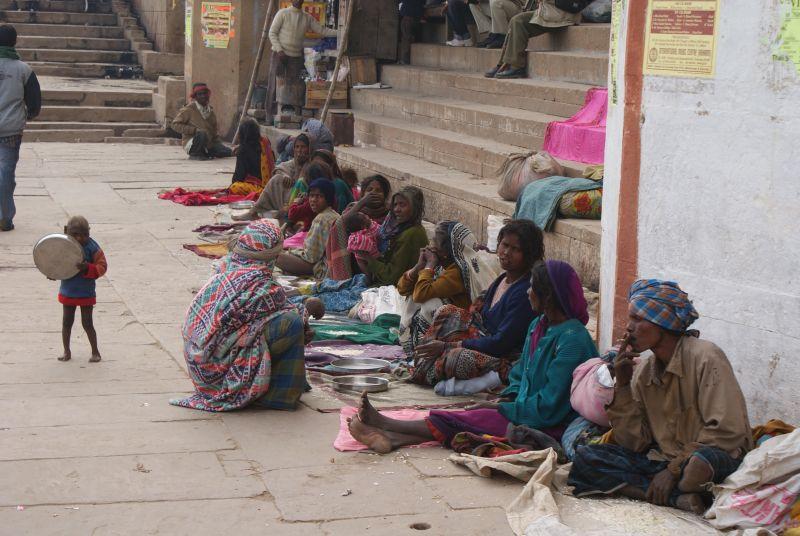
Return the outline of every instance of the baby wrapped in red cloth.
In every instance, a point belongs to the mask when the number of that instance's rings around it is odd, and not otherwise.
[[[365,214],[360,212],[351,212],[343,217],[344,226],[348,236],[347,250],[353,254],[358,260],[365,261],[370,258],[376,258],[380,256],[378,248],[378,236],[380,225]]]

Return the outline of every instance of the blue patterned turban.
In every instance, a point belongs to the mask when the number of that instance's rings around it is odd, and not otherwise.
[[[665,329],[677,332],[684,332],[699,316],[688,296],[675,282],[652,279],[643,279],[635,282],[631,287],[629,295],[629,301],[636,315]]]

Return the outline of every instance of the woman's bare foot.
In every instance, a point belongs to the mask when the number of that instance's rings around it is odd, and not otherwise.
[[[392,448],[391,441],[383,432],[378,429],[365,424],[356,416],[348,420],[348,427],[350,432],[354,439],[365,445],[377,453],[384,454],[391,452]]]
[[[694,493],[680,494],[676,501],[676,507],[681,510],[691,512],[700,515],[704,513],[706,509],[704,503],[700,494]]]
[[[62,355],[57,358],[59,361],[64,362],[71,360],[71,352],[64,352]]]
[[[90,363],[94,363],[102,361],[101,360],[101,355],[98,353],[94,353],[89,360]]]
[[[373,407],[368,399],[368,393],[365,391],[362,393],[358,410],[358,416],[362,423],[369,426],[380,426],[383,422],[383,416]]]

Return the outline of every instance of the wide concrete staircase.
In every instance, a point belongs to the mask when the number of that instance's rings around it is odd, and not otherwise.
[[[382,67],[381,80],[392,89],[351,91],[351,105],[355,113],[356,147],[337,147],[340,162],[353,167],[362,175],[381,172],[398,186],[409,184],[423,188],[426,199],[426,219],[434,222],[451,219],[463,221],[485,241],[488,214],[512,216],[515,204],[501,199],[497,193],[497,171],[509,154],[541,149],[547,123],[568,118],[581,108],[588,88],[607,85],[609,25],[587,24],[564,29],[530,40],[528,58],[530,78],[519,80],[486,79],[482,74],[496,64],[500,51],[471,48],[456,48],[435,44],[414,44],[410,66],[388,65]],[[546,238],[547,257],[569,261],[577,269],[587,287],[597,289],[599,281],[600,221],[560,219]],[[563,160],[568,176],[580,176],[587,165]]]
[[[43,108],[36,120],[29,123],[25,135],[25,141],[156,143],[176,143],[172,139],[164,137],[152,105],[153,83],[139,79],[117,79],[117,74],[122,70],[128,73],[141,73],[137,55],[141,51],[152,50],[153,46],[130,13],[127,3],[120,0],[98,3],[97,12],[84,13],[84,0],[39,0],[37,11],[25,11],[25,0],[0,0],[0,20],[14,25],[19,35],[17,49],[20,55],[36,72],[43,90]]]

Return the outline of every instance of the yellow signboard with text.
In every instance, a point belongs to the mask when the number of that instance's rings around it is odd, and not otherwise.
[[[649,0],[644,67],[644,74],[653,75],[704,78],[713,78],[715,71],[716,46],[719,20],[719,0]]]

